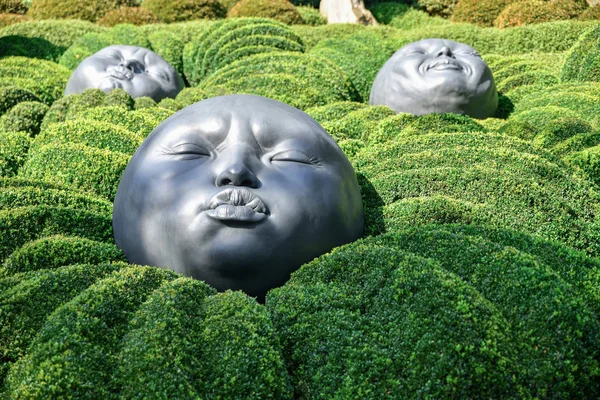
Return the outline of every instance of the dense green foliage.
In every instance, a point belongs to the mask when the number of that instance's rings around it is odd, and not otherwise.
[[[94,0],[83,2],[75,0],[34,0],[31,5],[27,14],[36,19],[57,19],[64,18],[77,19],[94,22],[100,19],[108,12],[122,6],[131,6],[135,5],[133,0]]]
[[[227,16],[229,18],[257,17],[270,18],[286,24],[299,24],[303,22],[302,16],[301,15],[293,4],[287,0],[239,0],[229,11]]]
[[[316,55],[331,61],[340,67],[349,77],[360,96],[359,101],[368,102],[371,86],[378,72],[395,50],[392,47],[381,41],[377,35],[364,33],[355,35],[347,39],[327,39],[320,42],[310,50],[310,54]]]
[[[19,14],[25,14],[27,11],[27,7],[19,0],[0,0],[0,13]]]
[[[0,119],[0,131],[26,132],[33,137],[39,133],[41,124],[46,113],[49,109],[49,107],[43,103],[32,101],[26,101],[20,103],[13,107],[5,114]]]
[[[529,25],[545,11],[574,4],[579,9],[563,9],[548,17],[571,18],[581,11],[583,2],[547,1],[525,15],[526,3],[462,0],[420,0],[425,10],[413,7],[417,1],[365,2],[382,25],[375,27],[345,24],[289,25],[266,18],[241,18],[101,27],[88,22],[51,20],[20,23],[0,29],[0,324],[0,398],[296,399],[473,398],[599,398],[600,392],[600,233],[600,85],[596,78],[598,22],[560,21]],[[112,238],[112,202],[123,170],[138,146],[160,123],[175,112],[204,99],[230,93],[254,93],[276,98],[305,110],[328,131],[355,167],[365,210],[365,237],[304,264],[285,285],[269,292],[264,306],[240,292],[219,293],[202,283],[162,269],[129,265]],[[373,77],[391,54],[404,44],[429,37],[442,37],[473,45],[490,66],[500,93],[500,109],[494,119],[478,120],[455,114],[410,115],[367,104]],[[88,90],[78,95],[62,96],[71,69],[88,55],[111,43],[142,45],[156,51],[180,72],[188,85],[174,100],[132,99],[125,91]],[[163,18],[196,18],[192,11],[233,9],[236,2],[156,2],[144,0],[143,11],[157,6]],[[501,29],[489,27],[513,9],[528,21],[525,26]],[[487,27],[447,21],[452,9]],[[319,21],[316,8],[298,8],[299,13]],[[131,11],[119,9],[106,16],[117,20]]]
[[[302,24],[313,26],[318,26],[327,24],[326,18],[321,15],[318,9],[308,6],[297,6],[296,9],[300,15],[302,19]]]
[[[263,18],[245,18],[222,21],[215,23],[207,30],[185,46],[183,61],[185,75],[188,81],[195,86],[211,73],[234,62],[255,54],[277,51],[295,51],[302,52],[304,48],[302,42],[298,36],[284,24]]]
[[[141,7],[150,11],[162,22],[168,23],[193,20],[198,19],[211,19],[222,18],[226,16],[227,11],[221,3],[215,0],[143,0]]]
[[[102,18],[97,21],[98,25],[110,27],[120,24],[130,24],[137,25],[150,24],[159,22],[158,18],[150,10],[137,7],[132,7],[122,6],[117,9],[107,12]]]
[[[220,69],[203,81],[200,87],[207,88],[213,86],[222,87],[234,93],[250,93],[272,98],[286,103],[301,109],[326,104],[331,102],[356,99],[358,96],[346,74],[338,67],[327,59],[297,52],[273,52],[249,56],[232,63]]]

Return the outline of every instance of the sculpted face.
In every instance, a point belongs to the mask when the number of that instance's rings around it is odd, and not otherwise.
[[[183,109],[159,125],[144,142],[132,158],[123,175],[114,204],[113,223],[116,242],[132,263],[160,266],[206,282],[219,290],[238,289],[262,299],[269,289],[282,285],[300,265],[336,247],[360,238],[363,227],[362,202],[354,170],[340,149],[322,127],[306,114],[281,102],[254,95],[232,95],[208,99]]]
[[[370,105],[386,105],[398,112],[403,112],[419,115],[431,113],[444,113],[449,112],[468,115],[475,118],[486,118],[494,115],[498,101],[496,88],[490,69],[473,48],[467,45],[449,40],[437,39],[426,39],[405,45],[390,58],[378,73],[371,89]]]
[[[121,45],[113,45],[103,49],[82,61],[72,74],[66,86],[65,95],[80,93],[89,88],[98,88],[107,93],[114,89],[119,88],[123,89],[134,98],[146,96],[150,97],[157,101],[167,97],[175,97],[184,86],[182,79],[177,73],[175,69],[157,54],[147,49],[141,47]]]

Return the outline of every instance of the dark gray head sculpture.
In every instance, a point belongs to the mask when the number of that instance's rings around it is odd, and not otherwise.
[[[450,113],[463,114],[476,118],[483,119],[495,115],[498,103],[498,96],[492,73],[475,49],[465,44],[443,39],[425,39],[407,45],[398,50],[379,71],[371,88],[370,105],[387,105],[395,111],[421,115],[431,113]]]
[[[228,95],[209,99],[192,105],[171,116],[154,130],[135,153],[123,174],[114,203],[113,222],[115,240],[130,262],[168,268],[206,282],[219,290],[238,289],[262,299],[269,289],[282,285],[299,266],[337,246],[359,239],[363,229],[363,207],[355,172],[340,148],[319,124],[303,112],[278,101],[254,95]]]
[[[65,95],[80,93],[87,89],[94,88],[100,89],[107,93],[114,89],[119,88],[123,89],[134,98],[146,96],[153,98],[157,102],[166,97],[174,98],[184,87],[183,81],[174,68],[157,54],[145,48],[125,45],[114,45],[105,48],[84,59],[72,73],[65,90]]]

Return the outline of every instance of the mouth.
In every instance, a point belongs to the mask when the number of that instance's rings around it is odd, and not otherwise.
[[[439,58],[428,64],[425,69],[426,72],[430,70],[442,71],[447,70],[455,70],[462,71],[466,69],[460,63],[455,60],[447,58]]]
[[[269,214],[268,208],[260,198],[250,191],[246,189],[232,189],[234,188],[221,191],[211,199],[208,209],[205,213],[211,218],[222,221],[258,222],[268,218]]]
[[[108,76],[121,80],[131,80],[133,77],[132,73],[128,71],[122,71],[113,69],[108,71]]]

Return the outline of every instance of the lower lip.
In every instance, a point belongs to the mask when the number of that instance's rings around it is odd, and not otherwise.
[[[129,78],[124,74],[118,73],[112,72],[114,73],[110,73],[109,76],[120,80],[129,80]]]
[[[217,220],[224,221],[253,222],[258,222],[267,218],[267,215],[263,213],[258,213],[251,208],[246,206],[236,206],[224,204],[205,212],[210,217]]]

